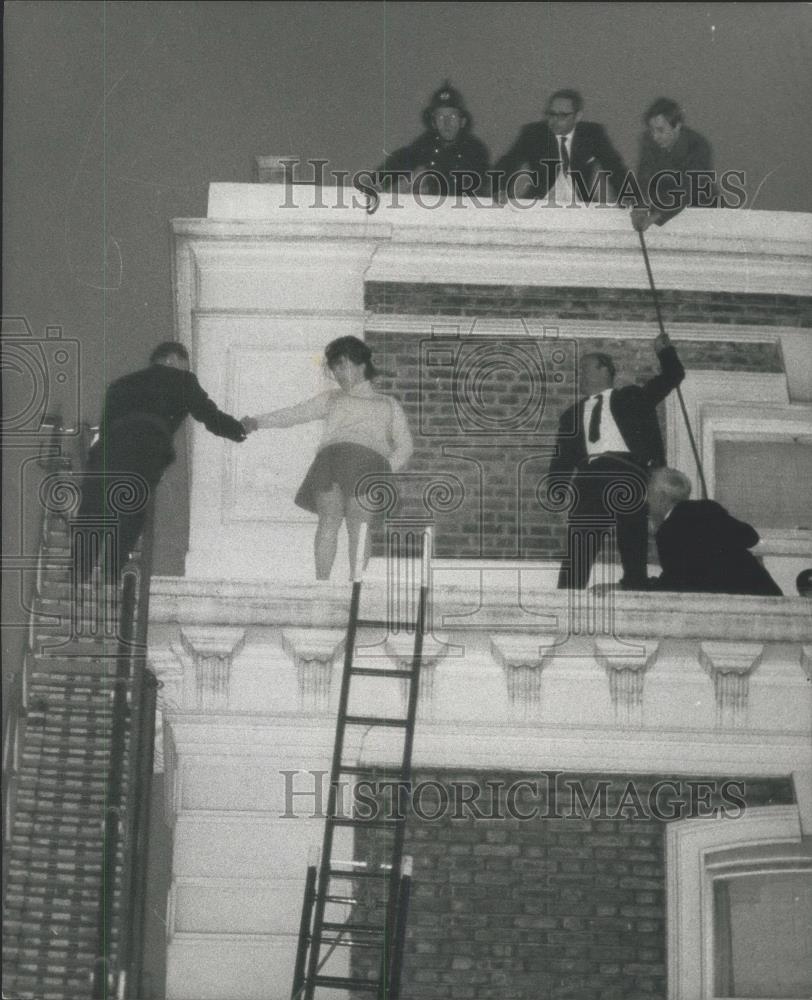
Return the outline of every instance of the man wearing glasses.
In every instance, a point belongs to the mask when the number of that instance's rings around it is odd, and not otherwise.
[[[583,99],[578,91],[564,88],[552,94],[547,104],[544,121],[526,124],[511,148],[496,164],[495,172],[500,173],[498,187],[503,196],[549,198],[549,204],[561,206],[583,203],[613,201],[621,189],[627,170],[601,124],[582,120]]]

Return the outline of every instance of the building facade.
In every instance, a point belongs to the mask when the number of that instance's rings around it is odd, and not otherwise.
[[[638,239],[622,211],[422,201],[405,194],[368,215],[357,192],[308,186],[214,184],[207,219],[173,222],[177,336],[189,346],[199,378],[230,413],[258,413],[301,400],[326,387],[320,355],[327,341],[348,333],[368,340],[384,373],[383,388],[401,399],[416,441],[413,460],[384,498],[363,600],[379,616],[413,610],[414,575],[394,544],[433,529],[430,571],[432,626],[423,665],[407,843],[415,867],[402,990],[407,997],[698,999],[713,996],[805,996],[803,915],[809,905],[812,766],[809,753],[811,632],[808,601],[793,596],[796,572],[812,563],[812,541],[803,487],[812,449],[810,219],[787,213],[690,211],[646,238],[667,328],[688,372],[682,388],[710,493],[762,534],[758,551],[787,596],[774,598],[587,591],[571,597],[554,589],[559,561],[567,552],[566,511],[542,490],[560,413],[577,396],[576,363],[584,350],[605,350],[618,361],[618,382],[641,382],[655,371],[656,318]],[[312,519],[291,502],[317,444],[317,427],[308,425],[253,436],[239,449],[190,427],[191,531],[186,577],[153,579],[149,658],[161,681],[166,819],[173,828],[166,995],[173,1000],[240,1000],[289,996],[306,865],[320,843],[349,593],[344,555],[330,585],[311,582]],[[700,483],[678,401],[671,395],[660,410],[669,463]],[[395,760],[396,746],[383,730],[370,729],[351,750],[373,776]],[[391,664],[408,658],[409,636],[395,630],[372,636],[359,655]],[[403,695],[370,679],[359,707],[397,716]],[[348,836],[341,846],[347,859],[367,855],[376,845]],[[347,969],[364,969],[363,955],[347,948],[337,959]],[[593,579],[611,583],[617,569],[605,560]],[[346,809],[359,808],[357,789],[345,788]],[[377,807],[387,808],[384,788],[375,786]]]

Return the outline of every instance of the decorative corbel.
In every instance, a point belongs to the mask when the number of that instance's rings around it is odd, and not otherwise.
[[[436,669],[439,662],[446,654],[449,647],[441,638],[425,634],[422,648],[418,694],[417,717],[423,719],[431,718],[433,709]],[[388,636],[385,645],[386,650],[397,670],[411,670],[413,666],[415,637],[406,633]],[[409,678],[401,678],[401,698],[405,714],[408,704],[409,690],[411,682]]]
[[[642,711],[644,678],[646,672],[655,661],[659,651],[660,640],[631,640],[623,649],[615,637],[595,637],[595,659],[605,670],[609,683],[610,694],[614,710],[616,724],[620,726],[640,728],[643,722]]]
[[[807,645],[802,645],[800,655],[801,665],[808,679],[812,681],[812,644]]]
[[[154,758],[154,773],[164,772],[164,714],[179,711],[182,704],[184,665],[174,649],[166,647],[148,651],[148,666],[158,681],[156,703]]]
[[[297,673],[298,689],[298,706],[300,711],[311,713],[328,713],[334,662],[344,648],[344,632],[337,630],[292,628],[282,630],[282,646],[293,661]]]
[[[205,627],[181,627],[180,647],[173,647],[184,663],[183,707],[206,711],[228,709],[230,676],[233,659],[241,650],[244,644],[246,632],[245,628],[219,626]]]
[[[497,633],[490,636],[491,651],[494,658],[502,667],[505,674],[509,706],[520,719],[533,719],[538,717],[541,704],[541,672],[555,655],[558,639],[555,635],[541,636],[528,633]]]
[[[758,643],[747,643],[704,641],[700,643],[700,662],[713,681],[716,710],[716,725],[720,728],[739,728],[746,725],[749,690],[749,677],[761,661],[765,645]]]

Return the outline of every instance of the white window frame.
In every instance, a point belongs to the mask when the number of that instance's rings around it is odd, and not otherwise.
[[[748,808],[739,818],[688,819],[669,823],[666,833],[668,984],[668,1000],[723,1000],[714,996],[714,881],[728,865],[714,865],[714,857],[735,848],[742,852],[734,864],[740,872],[746,860],[752,860],[754,874],[769,871],[771,862],[776,860],[775,854],[763,848],[785,845],[787,849],[780,870],[787,871],[786,862],[797,856],[803,870],[808,870],[808,856],[804,864],[802,850],[793,850],[793,845],[801,846],[802,830],[798,806],[788,806]]]

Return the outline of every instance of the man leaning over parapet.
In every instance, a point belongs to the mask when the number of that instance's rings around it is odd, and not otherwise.
[[[582,119],[584,102],[580,93],[572,89],[562,89],[553,93],[547,101],[544,121],[533,122],[523,126],[515,142],[496,164],[493,174],[502,197],[532,197],[540,199],[550,196],[553,204],[563,206],[574,204],[614,200],[622,189],[627,170],[602,125]]]
[[[648,204],[632,209],[632,222],[637,231],[645,231],[652,223],[661,226],[687,207],[717,207],[718,193],[715,179],[711,146],[705,137],[685,125],[683,111],[676,102],[668,98],[659,98],[648,107],[643,116],[645,128],[641,141],[641,150],[637,179],[641,194]]]

